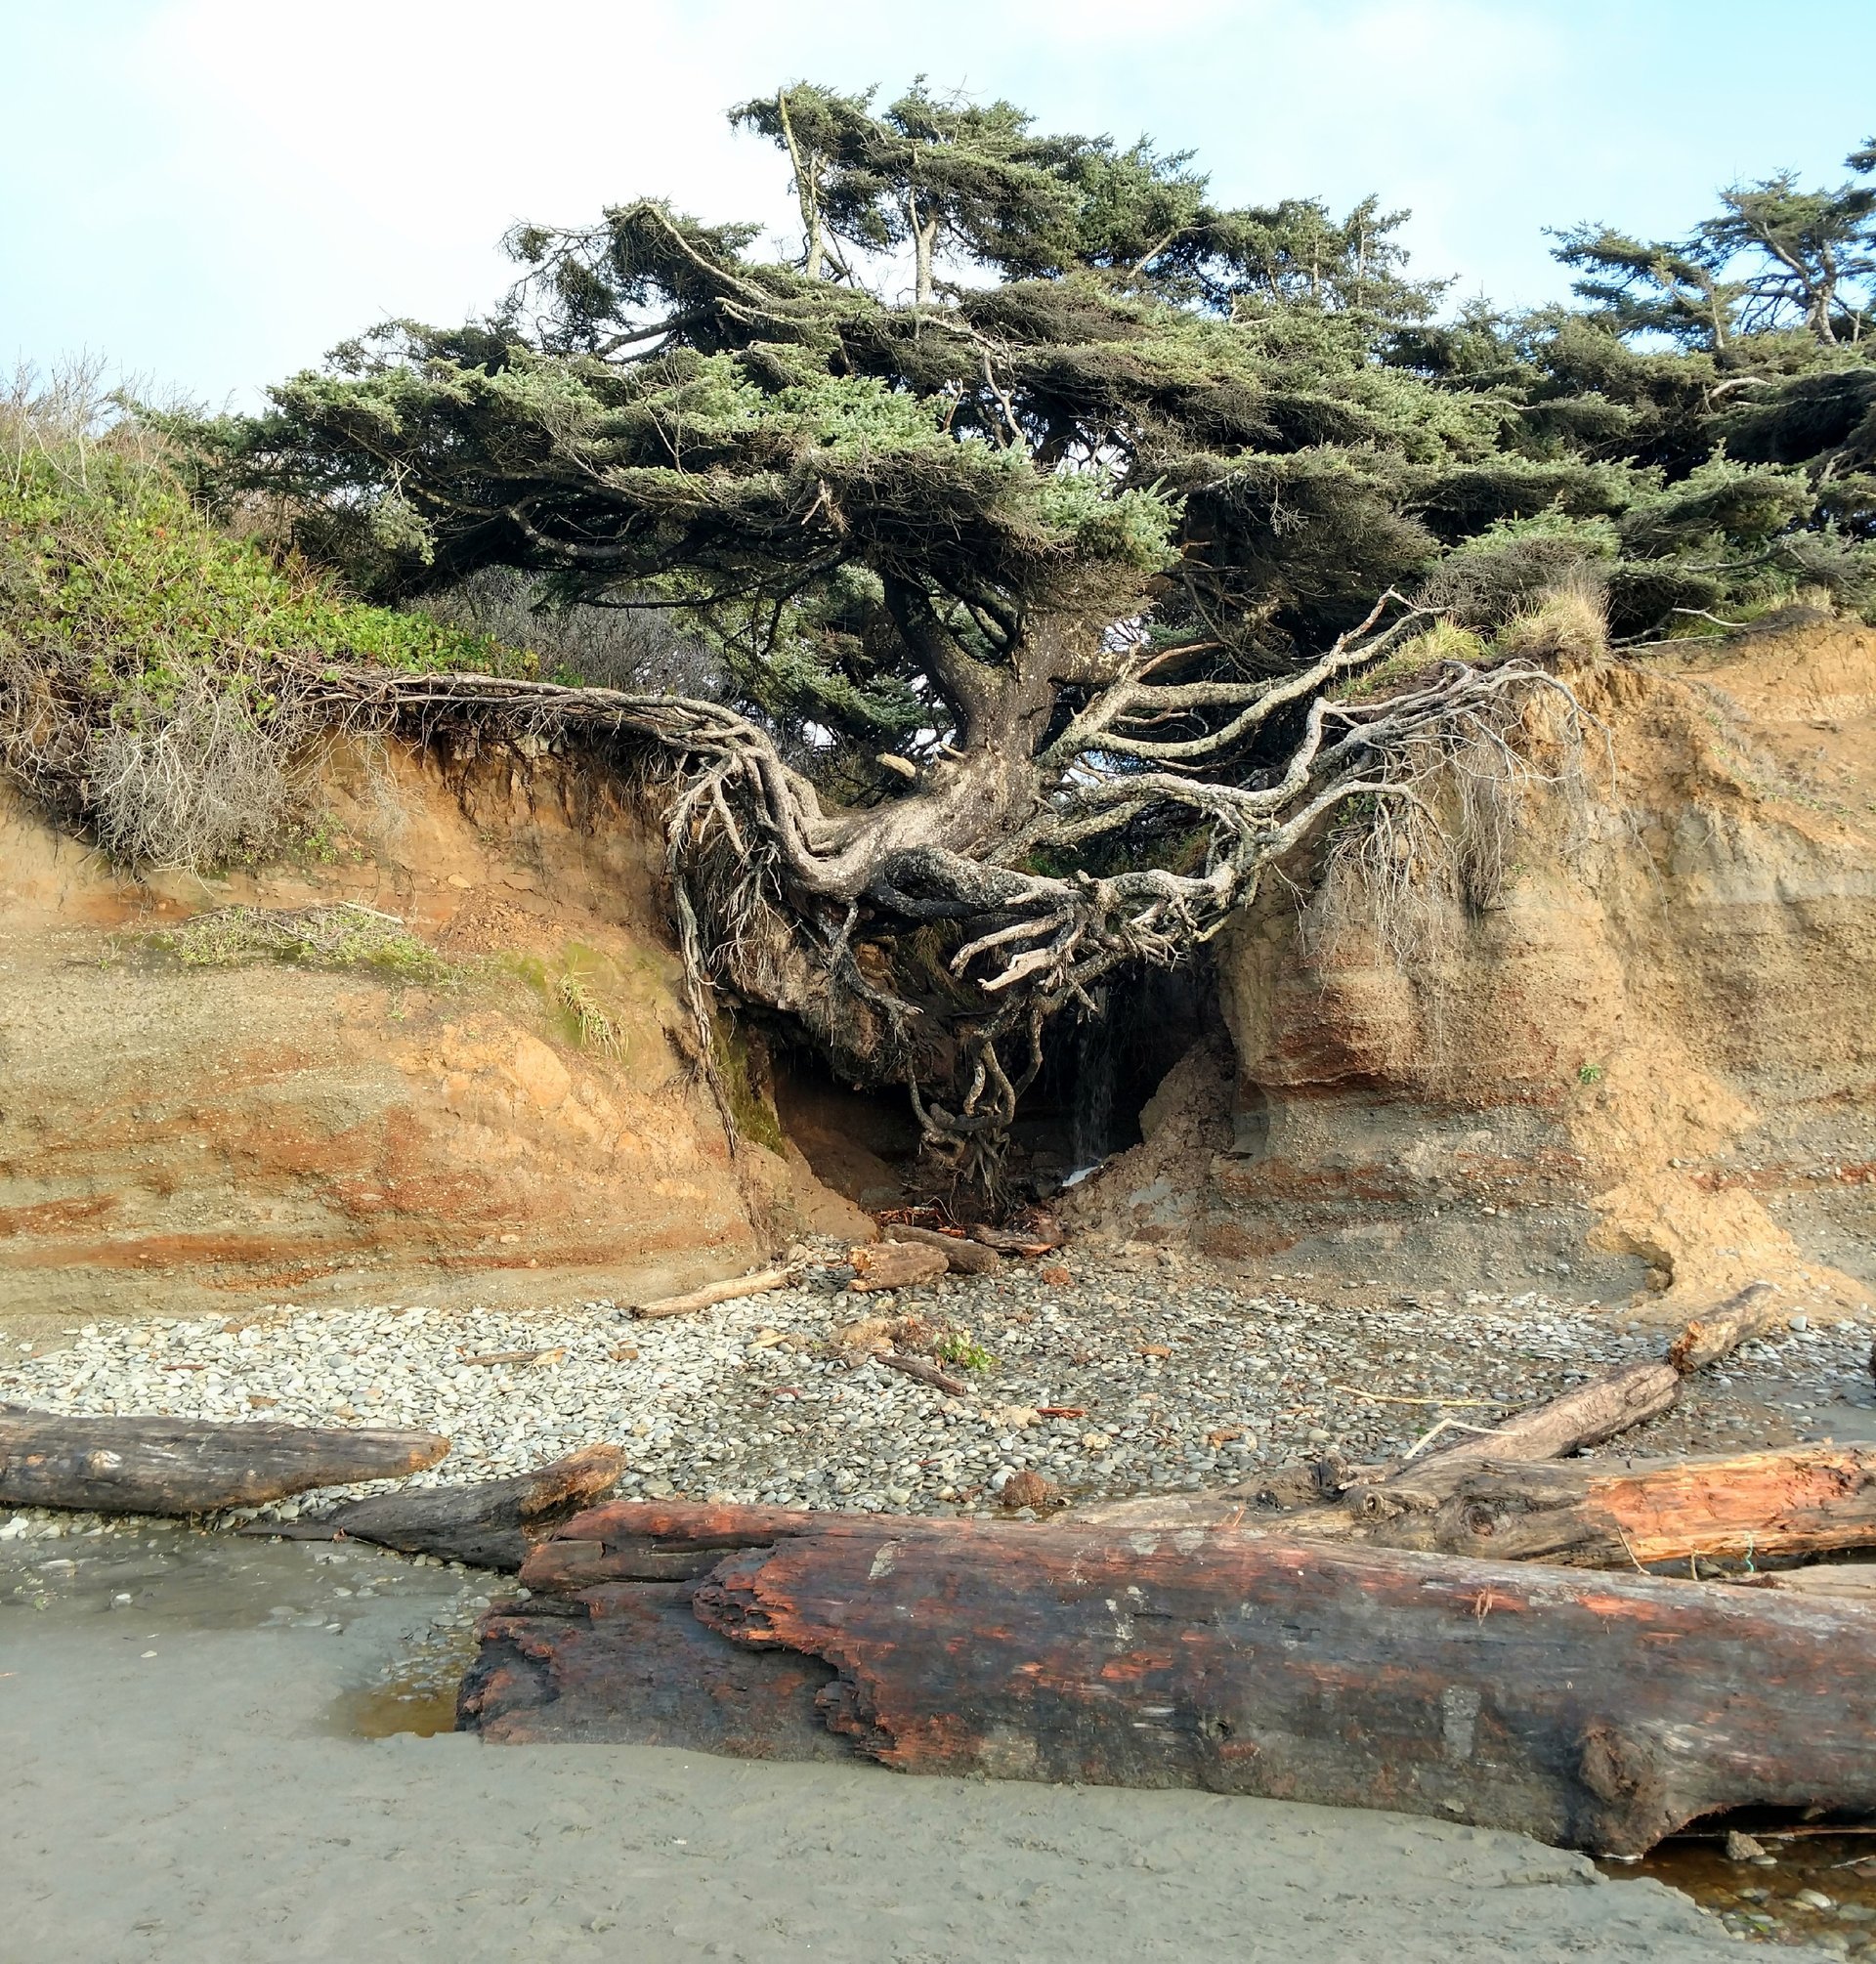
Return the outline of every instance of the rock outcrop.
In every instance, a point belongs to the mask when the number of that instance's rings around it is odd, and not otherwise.
[[[1313,861],[1287,891],[1275,882],[1223,939],[1216,967],[1224,1035],[1186,1057],[1143,1114],[1146,1142],[1090,1180],[1078,1206],[1084,1222],[1142,1241],[1195,1241],[1215,1257],[1396,1290],[1474,1288],[1684,1308],[1763,1276],[1777,1282],[1791,1308],[1853,1313],[1876,1298],[1876,631],[1833,625],[1593,666],[1570,677],[1598,723],[1587,808],[1554,788],[1526,796],[1503,880],[1483,906],[1446,898],[1406,935],[1381,933],[1355,875]]]

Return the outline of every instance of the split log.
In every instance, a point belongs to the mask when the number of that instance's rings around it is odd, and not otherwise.
[[[949,1264],[943,1253],[917,1243],[902,1241],[883,1241],[874,1245],[852,1248],[849,1257],[857,1273],[849,1286],[853,1292],[864,1293],[890,1290],[931,1282],[947,1272]]]
[[[628,1454],[619,1446],[601,1443],[521,1475],[462,1485],[415,1488],[370,1497],[339,1510],[320,1524],[329,1537],[363,1540],[381,1546],[507,1572],[518,1571],[531,1549],[556,1524],[606,1496],[628,1469]],[[266,1532],[267,1523],[254,1523],[254,1532]]]
[[[689,1293],[633,1305],[630,1314],[641,1319],[672,1317],[696,1312],[725,1302],[777,1290],[789,1285],[796,1273],[791,1267],[780,1267],[706,1285]]]
[[[1285,1517],[1281,1532],[1428,1552],[1616,1568],[1725,1559],[1785,1558],[1876,1545],[1876,1451],[1824,1444],[1748,1454],[1643,1462],[1569,1461],[1538,1465],[1432,1461],[1375,1484],[1352,1487],[1333,1505]]]
[[[1000,1272],[1004,1265],[1002,1258],[996,1250],[968,1237],[953,1235],[910,1224],[895,1224],[890,1230],[891,1236],[898,1241],[915,1243],[933,1248],[945,1256],[948,1267],[954,1272],[976,1275]]]
[[[433,1466],[449,1450],[449,1439],[427,1432],[399,1430],[307,1428],[270,1422],[230,1423],[164,1417],[73,1417],[29,1411],[0,1416],[0,1504],[120,1513],[183,1516],[261,1504],[312,1489],[406,1474]]]
[[[1669,1346],[1667,1359],[1683,1376],[1725,1359],[1745,1343],[1776,1327],[1780,1320],[1771,1284],[1758,1281],[1746,1287],[1706,1317],[1690,1321]]]
[[[1876,1811],[1876,1620],[1860,1607],[1765,1591],[1330,1545],[1218,1527],[1163,1534],[955,1520],[859,1518],[760,1510],[610,1507],[563,1530],[617,1562],[632,1543],[693,1562],[714,1543],[767,1536],[656,1598],[623,1581],[484,1618],[485,1656],[464,1695],[463,1722],[494,1739],[646,1737],[715,1751],[785,1730],[789,1754],[811,1750],[816,1727],[888,1766],[911,1772],[1215,1791],[1429,1814],[1606,1853],[1637,1855],[1692,1818],[1745,1804]],[[667,1617],[686,1588],[694,1621],[738,1647],[832,1668],[814,1697],[767,1698],[752,1735],[747,1682],[717,1675],[723,1650],[661,1634],[647,1663],[622,1636],[608,1662],[606,1647],[633,1602],[643,1623]],[[697,1674],[705,1695],[674,1698],[672,1673]],[[531,1558],[529,1574],[542,1576],[551,1540]]]

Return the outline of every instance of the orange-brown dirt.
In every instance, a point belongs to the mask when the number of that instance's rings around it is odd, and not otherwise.
[[[1075,1197],[1082,1227],[1141,1241],[1194,1242],[1216,1258],[1281,1273],[1407,1291],[1527,1291],[1679,1314],[1756,1277],[1776,1282],[1787,1310],[1859,1314],[1876,1296],[1876,631],[1835,625],[1584,667],[1569,678],[1596,719],[1588,822],[1556,788],[1526,795],[1501,893],[1482,908],[1444,902],[1405,945],[1377,931],[1358,875],[1300,863],[1221,938],[1216,973],[1227,1033],[1186,1056],[1142,1115],[1146,1142],[1111,1164]]]
[[[322,817],[298,863],[209,881],[175,875],[134,881],[15,802],[0,802],[0,1307],[21,1327],[104,1314],[181,1313],[339,1294],[350,1300],[511,1302],[662,1293],[743,1269],[803,1227],[860,1236],[871,1223],[816,1181],[799,1154],[746,1140],[734,1163],[709,1095],[686,1056],[696,1050],[665,928],[658,833],[615,787],[557,758],[495,746],[468,758],[337,744],[323,755],[310,789]],[[151,940],[207,908],[303,908],[345,900],[397,916],[456,972],[441,982],[410,979],[367,962],[330,969],[266,960],[192,966]],[[583,1029],[565,980],[605,1021]]]

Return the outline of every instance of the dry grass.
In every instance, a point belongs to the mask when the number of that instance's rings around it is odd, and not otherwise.
[[[1495,646],[1505,656],[1538,662],[1561,661],[1586,662],[1602,658],[1610,649],[1606,594],[1600,584],[1586,576],[1568,576],[1550,587],[1534,605],[1515,614],[1497,634]]]
[[[276,910],[237,905],[206,912],[149,938],[148,946],[192,966],[233,966],[265,960],[328,968],[372,968],[396,980],[435,985],[457,979],[457,970],[412,935],[400,918],[354,903],[342,902],[330,905]]]

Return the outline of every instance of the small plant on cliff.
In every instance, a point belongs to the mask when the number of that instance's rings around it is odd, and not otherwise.
[[[147,945],[191,966],[230,966],[265,960],[327,968],[364,968],[399,982],[436,986],[456,980],[459,971],[406,930],[403,921],[352,902],[276,911],[239,905],[205,912],[149,937]]]

